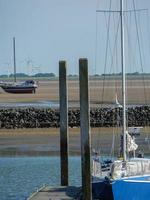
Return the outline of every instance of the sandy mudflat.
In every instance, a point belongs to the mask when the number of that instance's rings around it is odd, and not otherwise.
[[[49,128],[51,129],[27,129],[9,130],[3,129],[5,130],[0,130],[0,153],[1,155],[14,154],[18,155],[21,154],[30,155],[34,155],[39,154],[37,155],[59,154],[60,144],[60,138],[59,129]],[[71,154],[80,154],[80,132],[79,128],[72,128],[74,129],[69,129],[69,150]],[[102,133],[104,147],[106,145],[110,142],[110,140],[107,134],[111,134],[109,130],[108,131],[104,129],[103,128],[103,132],[108,133],[104,136]],[[99,132],[99,129],[94,129],[94,133],[91,134],[95,137],[92,137],[92,143],[94,143],[98,146],[97,140]]]
[[[44,81],[39,81],[39,88],[38,88],[36,93],[34,94],[11,94],[4,92],[0,87],[0,102],[27,102],[48,101],[58,101],[59,97],[59,85],[58,80],[52,80],[46,81],[42,80]],[[105,83],[105,90],[103,94],[103,81],[101,80],[90,80],[89,82],[90,96],[91,102],[96,104],[102,101],[109,103],[115,102],[115,98],[116,86],[117,85],[118,98],[121,102],[121,81],[107,80]],[[127,88],[128,102],[130,103],[137,104],[141,104],[146,102],[150,103],[150,80],[145,80],[145,81],[144,85],[142,80],[128,80],[127,83]],[[69,80],[68,83],[68,97],[69,101],[78,102],[79,100],[79,84],[78,80]],[[102,97],[102,93],[103,95],[103,100]],[[144,89],[145,86],[145,91]],[[146,96],[146,101],[145,99]]]
[[[22,154],[29,155],[39,155],[58,154],[59,150],[59,129],[54,129],[30,129],[8,130],[0,130],[0,155],[18,155]],[[39,81],[39,87],[37,90],[36,94],[12,94],[6,93],[0,88],[0,102],[26,102],[49,101],[58,101],[59,97],[59,89],[57,80],[52,81]],[[101,128],[92,129],[92,147],[97,148],[101,147],[101,152],[109,154],[110,152],[113,134],[112,135],[113,130],[107,128],[99,129]],[[143,84],[142,80],[131,80],[127,82],[127,86],[128,102],[135,104],[141,104],[145,103],[145,96]],[[115,85],[118,84],[118,99],[121,99],[121,81],[108,80],[105,84],[106,88],[105,93],[104,91],[103,101],[109,103],[115,102],[115,94],[114,96],[116,90]],[[102,100],[103,83],[102,80],[92,80],[89,82],[90,88],[90,98],[93,105],[97,106]],[[69,148],[71,153],[80,154],[80,136],[78,128],[74,128],[69,130]],[[69,101],[76,103],[79,107],[79,82],[73,80],[68,82],[68,89]],[[150,152],[150,148],[148,149],[144,139],[149,137],[150,130],[149,128],[145,128],[142,133],[138,140],[140,148],[146,150],[146,153]],[[150,80],[146,80],[145,85],[146,99],[149,104],[150,102]],[[119,134],[115,134],[115,152],[118,152],[119,146]],[[115,133],[120,131],[114,131]]]
[[[29,129],[7,130],[0,130],[0,155],[45,155],[43,156],[50,155],[58,155],[59,153],[59,144],[60,140],[59,133],[59,129],[55,129],[49,128],[51,129]],[[115,132],[115,152],[116,154],[119,150],[119,134],[120,130],[115,129],[113,130],[110,128],[93,128],[92,130],[91,128],[92,148],[100,149],[102,154],[110,154],[112,145],[113,131]],[[80,130],[77,128],[72,128],[74,129],[69,129],[69,150],[70,154],[74,155],[75,154],[80,154]],[[140,149],[145,151],[144,152],[149,154],[150,150],[148,144],[148,142],[144,139],[149,137],[150,129],[149,127],[147,127],[142,130],[142,134],[141,135],[137,140]]]

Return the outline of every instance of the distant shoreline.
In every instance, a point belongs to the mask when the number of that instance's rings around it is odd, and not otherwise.
[[[48,80],[46,81],[51,81],[58,80],[59,78],[56,74],[52,73],[40,73],[32,75],[28,75],[23,73],[17,73],[16,76],[18,81],[22,81],[31,79],[43,81]],[[121,79],[121,73],[114,73],[110,74],[101,74],[89,75],[89,78],[92,80],[101,80],[105,78],[106,79],[110,79],[110,80],[115,78],[116,79]],[[146,79],[150,79],[150,73],[142,73],[135,72],[131,73],[126,73],[127,80],[128,79],[134,79],[143,80],[143,76],[145,80]],[[1,75],[0,73],[0,81],[12,81],[13,83],[14,79],[14,75],[7,75],[5,74]],[[77,80],[79,79],[79,75],[77,74],[70,74],[66,77],[70,80]]]

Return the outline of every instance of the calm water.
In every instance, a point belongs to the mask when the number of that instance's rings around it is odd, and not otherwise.
[[[59,102],[55,101],[36,101],[34,102],[10,102],[12,103],[8,102],[0,102],[0,109],[7,108],[32,108],[30,107],[37,108],[59,108]],[[69,107],[79,107],[79,106],[78,102],[69,102]],[[103,104],[105,105],[100,105],[106,108],[112,108],[117,105],[114,104]],[[144,105],[141,104],[137,104],[139,105],[127,105],[128,108],[139,106],[139,107]]]
[[[59,157],[0,157],[0,200],[25,200],[32,193],[36,191],[39,187],[43,186],[43,184],[50,185],[60,185],[60,172]],[[69,164],[70,172],[70,177],[69,184],[72,185],[77,185],[81,183],[80,170],[80,158],[78,157],[70,157]]]
[[[59,107],[59,103],[54,101],[39,101],[35,102],[21,102],[15,103],[17,102],[9,103],[8,102],[2,103],[0,101],[0,108],[22,108],[26,107],[27,108],[32,107],[37,108],[41,107],[39,108],[57,108]]]

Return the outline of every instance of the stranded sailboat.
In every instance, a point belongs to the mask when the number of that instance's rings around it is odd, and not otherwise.
[[[1,84],[1,88],[6,92],[11,93],[20,93],[18,94],[27,93],[34,93],[36,92],[36,88],[38,87],[36,83],[34,82],[36,81],[31,80],[27,80],[25,81],[21,83],[22,82],[16,83],[9,83]]]
[[[120,0],[120,13],[121,35],[121,60],[122,82],[122,108],[123,112],[122,127],[122,157],[124,158],[113,161],[106,170],[102,169],[101,163],[99,161],[98,156],[93,159],[93,184],[92,182],[93,193],[96,199],[109,200],[146,200],[150,199],[150,159],[142,158],[135,158],[133,155],[133,158],[128,158],[127,156],[130,151],[134,152],[137,148],[137,146],[130,135],[127,130],[126,124],[126,91],[125,84],[126,86],[125,73],[124,50],[124,17],[123,0]],[[117,103],[119,105],[118,100]]]
[[[1,83],[0,87],[6,92],[11,93],[35,93],[38,86],[35,82],[34,80],[27,80],[23,82],[16,82],[16,63],[15,48],[15,36],[13,39],[13,46],[14,62],[14,82],[12,83]]]

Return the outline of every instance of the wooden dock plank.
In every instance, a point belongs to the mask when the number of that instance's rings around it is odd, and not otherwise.
[[[77,195],[79,194],[80,188],[68,186],[68,187],[63,186],[57,187],[50,187],[49,186],[42,188],[42,189],[35,193],[30,197],[26,200],[71,200],[76,199]]]

